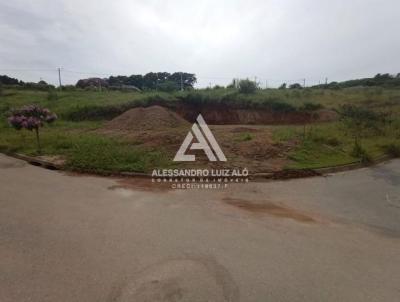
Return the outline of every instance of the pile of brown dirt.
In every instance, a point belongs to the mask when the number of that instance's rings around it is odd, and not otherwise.
[[[159,106],[152,106],[150,107],[140,107],[131,109],[125,112],[107,123],[104,128],[107,130],[119,130],[123,131],[138,130],[161,130],[165,128],[175,128],[184,126],[188,126],[188,122],[177,114],[163,107]]]

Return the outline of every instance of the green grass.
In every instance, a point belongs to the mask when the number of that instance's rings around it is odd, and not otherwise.
[[[5,89],[0,97],[0,114],[5,112],[12,108],[19,107],[23,105],[35,103],[49,108],[60,116],[65,117],[74,113],[87,110],[95,110],[102,106],[111,111],[114,107],[127,105],[134,106],[156,101],[163,103],[173,103],[178,101],[201,104],[229,104],[248,107],[266,106],[278,111],[283,110],[301,109],[311,104],[328,108],[336,108],[344,104],[354,104],[377,110],[389,110],[393,113],[400,114],[400,89],[383,89],[379,87],[370,87],[368,88],[351,88],[336,90],[312,89],[308,88],[298,90],[284,89],[286,90],[272,89],[257,90],[255,94],[241,94],[235,89],[205,89],[190,91],[168,93],[160,92],[143,92],[99,91],[72,90],[68,91],[56,91],[57,99],[48,99],[48,92],[44,91],[27,90]]]
[[[165,167],[171,164],[163,151],[144,150],[128,142],[114,138],[106,137],[90,131],[98,127],[101,123],[88,122],[76,123],[61,121],[52,126],[48,127],[42,128],[40,132],[42,149],[41,155],[60,155],[66,159],[66,166],[73,170],[102,173],[121,171],[128,171],[145,172],[150,170],[155,167]],[[15,152],[33,156],[38,156],[37,147],[34,133],[26,130],[16,131],[3,124],[0,128],[1,133],[0,140],[0,151],[5,152]]]
[[[4,89],[3,94],[0,98],[0,113],[4,113],[13,108],[17,108],[29,104],[37,104],[46,107],[55,112],[62,117],[70,113],[81,109],[81,108],[97,106],[95,107],[118,105],[125,104],[131,102],[139,101],[157,94],[152,92],[146,93],[131,92],[111,91],[86,91],[82,90],[72,91],[57,91],[57,99],[48,100],[48,92],[31,90],[26,90]]]
[[[316,168],[353,163],[362,159],[351,155],[354,147],[354,139],[348,136],[340,122],[334,123],[329,123],[309,125],[306,128],[306,138],[304,138],[304,130],[303,126],[281,126],[271,127],[273,130],[273,137],[275,141],[280,142],[294,140],[298,142],[297,146],[289,155],[290,162],[287,167],[295,169]],[[395,124],[386,129],[385,134],[367,136],[361,140],[362,147],[372,159],[377,158],[387,153],[386,149],[388,145],[395,144],[399,141],[399,130]]]
[[[251,134],[247,133],[242,133],[238,135],[234,138],[234,140],[240,142],[245,141],[249,141],[253,139],[253,136]]]
[[[153,168],[159,166],[165,167],[168,164],[167,159],[161,152],[138,149],[126,143],[107,138],[95,136],[81,137],[75,141],[70,150],[67,164],[71,168],[84,171],[93,171],[97,172],[110,171],[114,172],[119,171],[135,171],[144,172],[149,171]]]

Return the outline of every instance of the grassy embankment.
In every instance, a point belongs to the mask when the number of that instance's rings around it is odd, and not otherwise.
[[[232,89],[214,89],[191,92],[163,93],[149,92],[145,93],[110,91],[67,91],[57,92],[57,96],[41,91],[4,89],[0,98],[0,113],[2,117],[0,124],[0,150],[18,152],[37,156],[34,136],[26,130],[16,131],[8,126],[4,116],[10,109],[33,103],[39,104],[58,114],[59,118],[52,126],[41,128],[42,155],[60,155],[66,158],[68,167],[80,170],[103,171],[147,171],[154,167],[166,167],[172,164],[171,159],[161,150],[144,150],[133,142],[102,136],[95,132],[105,121],[132,107],[148,104],[155,101],[170,103],[178,101],[204,103],[221,103],[248,108],[266,107],[275,110],[301,110],[306,103],[319,104],[325,108],[336,109],[345,104],[354,104],[377,111],[391,112],[395,121],[381,133],[362,138],[362,146],[372,158],[384,154],[387,145],[400,143],[400,90],[370,87],[372,88],[353,88],[337,90],[310,89],[294,90],[281,90],[275,89],[261,90],[251,95],[243,95]],[[332,123],[308,125],[305,139],[302,126],[271,126],[275,141],[296,140],[300,142],[295,150],[291,152],[289,168],[311,168],[355,162],[357,158],[351,155],[354,142],[339,121]]]

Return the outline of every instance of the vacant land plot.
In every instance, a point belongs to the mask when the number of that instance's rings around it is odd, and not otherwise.
[[[0,98],[0,112],[2,116],[0,124],[0,149],[4,152],[18,152],[30,155],[38,155],[32,133],[26,130],[16,131],[7,124],[6,117],[9,111],[27,104],[37,104],[48,108],[60,117],[56,122],[42,130],[42,156],[56,156],[63,159],[68,167],[76,170],[98,172],[129,171],[149,171],[153,168],[176,166],[172,159],[198,113],[204,114],[206,120],[219,124],[210,126],[228,159],[229,167],[248,167],[252,172],[278,170],[284,168],[314,168],[360,161],[367,157],[373,159],[388,153],[396,154],[399,148],[400,118],[400,89],[368,88],[328,89],[274,89],[260,90],[250,95],[239,94],[235,89],[208,89],[170,93],[147,92],[91,91],[76,90],[51,92],[28,90],[4,89]],[[363,153],[354,153],[354,138],[335,112],[344,104],[357,106],[374,112],[386,114],[389,122],[377,131],[372,131],[361,138]],[[210,164],[200,152],[196,164],[200,166],[224,166],[220,164]],[[148,111],[149,105],[158,109]]]

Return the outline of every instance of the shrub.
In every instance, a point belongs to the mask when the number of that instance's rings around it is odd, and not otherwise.
[[[380,133],[382,132],[383,127],[387,122],[387,117],[383,114],[374,112],[364,108],[351,105],[343,105],[337,112],[339,113],[341,121],[346,128],[350,133],[355,140],[355,145],[360,145],[361,138],[369,136],[373,134]]]
[[[257,84],[253,81],[247,79],[245,80],[240,80],[238,85],[240,93],[249,94],[256,92],[257,88]]]
[[[334,137],[316,136],[312,136],[312,140],[317,143],[324,144],[329,146],[336,147],[340,145],[341,143],[338,138]]]
[[[315,111],[323,108],[323,105],[319,104],[320,103],[305,102],[300,108],[300,110],[307,111]]]
[[[356,143],[353,148],[351,155],[356,158],[359,158],[362,163],[368,163],[372,161],[372,159],[365,149],[364,149],[360,144]]]
[[[48,109],[33,105],[29,105],[17,110],[12,111],[12,112],[8,119],[9,124],[17,130],[26,129],[31,131],[34,130],[36,134],[37,146],[39,154],[41,150],[39,134],[39,129],[46,123],[50,123],[54,122],[57,118],[57,114],[51,113]]]
[[[281,101],[276,100],[272,100],[268,102],[266,102],[264,103],[264,107],[268,107],[272,110],[278,112],[292,112],[296,111],[296,108],[292,105],[288,103]]]

